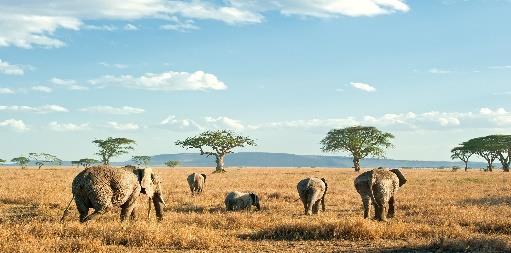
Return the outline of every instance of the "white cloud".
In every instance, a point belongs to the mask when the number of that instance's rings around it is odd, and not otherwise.
[[[119,131],[134,131],[140,129],[139,125],[138,125],[134,123],[124,123],[112,122],[108,122],[108,127]]]
[[[490,66],[489,69],[503,70],[507,69],[511,69],[511,65],[504,65],[502,66]]]
[[[29,129],[22,120],[10,119],[6,119],[8,120],[0,121],[0,127],[9,127],[16,131],[21,132],[28,131]]]
[[[215,128],[222,128],[220,129],[227,128],[237,130],[242,130],[245,128],[243,124],[238,120],[233,119],[226,117],[215,117],[217,118],[210,117],[206,117],[204,120]]]
[[[376,90],[376,88],[368,84],[359,82],[352,82],[350,83],[352,87],[358,89],[362,90],[366,92],[375,92]]]
[[[173,30],[181,32],[191,31],[192,30],[197,30],[200,28],[193,23],[196,23],[192,20],[188,20],[182,21],[178,18],[177,17],[173,17],[172,19],[173,23],[160,26],[160,29],[167,30]]]
[[[14,106],[0,106],[0,111],[15,112],[27,112],[38,113],[45,114],[43,113],[62,112],[68,112],[69,110],[59,105],[45,105],[37,107],[12,105]]]
[[[81,27],[85,28],[83,29],[89,30],[106,31],[115,31],[119,29],[115,26],[111,25],[85,25]]]
[[[113,63],[115,64],[103,62],[99,62],[100,65],[111,68],[124,69],[128,67],[129,66],[125,64]]]
[[[319,119],[298,120],[286,121],[263,123],[264,124],[249,125],[248,128],[251,129],[278,128],[302,128],[306,129],[313,128],[337,128],[355,125],[359,125],[361,123],[352,117],[348,117],[346,118]]]
[[[13,94],[15,93],[14,90],[13,90],[9,88],[0,88],[0,94]]]
[[[97,0],[83,1],[54,0],[49,3],[37,0],[25,0],[23,1],[0,1],[0,46],[13,46],[25,48],[36,46],[55,48],[64,46],[65,42],[59,39],[54,33],[59,29],[74,30],[85,29],[108,30],[116,30],[117,27],[101,24],[97,21],[106,20],[134,20],[148,18],[163,20],[168,20],[176,16],[189,20],[215,20],[230,24],[246,24],[261,23],[264,19],[264,13],[279,12],[285,15],[294,15],[327,18],[343,16],[372,16],[400,12],[406,12],[410,9],[404,0],[261,0],[189,1],[147,0],[119,0],[101,1]],[[128,24],[122,29],[127,30],[134,30],[134,25]],[[191,29],[193,25],[187,24],[188,28],[182,27],[173,29]],[[94,25],[86,23],[93,20]]]
[[[30,88],[33,89],[31,90],[47,93],[51,93],[52,91],[53,90],[49,87],[45,86],[34,86]]]
[[[90,129],[89,124],[87,123],[80,124],[66,123],[59,123],[55,121],[54,121],[48,124],[49,129],[59,132],[70,132],[86,130]]]
[[[76,80],[68,80],[56,78],[53,78],[49,81],[52,83],[56,85],[64,88],[70,90],[88,90],[88,87],[79,85]]]
[[[134,107],[126,106],[119,107],[105,106],[90,106],[92,107],[88,107],[80,109],[80,111],[84,112],[99,113],[109,114],[120,115],[127,115],[144,113],[146,111],[143,109]]]
[[[106,86],[110,85],[141,89],[160,91],[176,91],[193,90],[191,91],[222,90],[227,89],[227,86],[214,75],[201,71],[197,71],[192,73],[184,72],[178,72],[171,71],[158,74],[148,73],[138,77],[136,77],[129,75],[115,76],[109,75],[93,80],[88,81],[94,85]]]
[[[140,29],[136,26],[132,24],[126,24],[123,28],[124,30],[131,31],[135,31]]]
[[[447,70],[435,68],[433,68],[428,71],[428,72],[432,74],[448,74],[453,72],[451,70]]]
[[[204,128],[196,122],[192,120],[188,119],[179,119],[175,116],[174,115],[170,115],[159,123],[161,125],[159,126],[164,126],[170,128],[171,130],[188,131],[202,130]]]
[[[23,75],[24,73],[24,72],[23,68],[17,65],[10,64],[9,62],[3,61],[1,58],[0,61],[0,73],[2,73],[8,75]],[[0,38],[0,45],[1,47],[2,40],[1,35]],[[0,18],[0,29],[1,27],[1,16]],[[1,34],[1,30],[0,32]]]

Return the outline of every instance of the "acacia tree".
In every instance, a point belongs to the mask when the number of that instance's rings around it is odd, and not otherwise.
[[[509,172],[510,170],[511,156],[511,135],[492,135],[485,137],[492,139],[492,145],[493,145],[497,155],[497,159],[501,162],[504,172]]]
[[[98,139],[93,141],[93,143],[97,144],[99,148],[98,154],[101,158],[101,162],[105,165],[109,165],[111,158],[124,154],[128,153],[129,151],[134,149],[133,145],[137,143],[133,140],[125,138],[115,138],[109,137],[104,140]]]
[[[3,159],[0,159],[0,163],[2,163],[7,162]]]
[[[486,160],[487,164],[488,171],[493,172],[493,162],[498,158],[498,154],[496,145],[494,145],[494,138],[490,136],[485,136],[487,137],[482,137],[474,138],[462,143],[462,146]]]
[[[169,167],[175,167],[179,166],[180,162],[179,164],[179,161],[174,160],[170,160],[166,162],[165,161],[165,165]]]
[[[465,166],[465,171],[468,171],[468,165],[469,159],[474,153],[469,149],[463,146],[459,146],[454,148],[451,150],[451,159],[459,159],[464,162]]]
[[[76,165],[78,169],[80,165],[86,168],[90,167],[92,164],[96,164],[101,162],[95,159],[86,158],[76,161],[72,161],[71,164]]]
[[[132,159],[138,166],[144,165],[145,166],[149,165],[150,161],[151,161],[151,157],[149,156],[133,156]]]
[[[34,161],[34,162],[38,167],[39,170],[43,165],[48,164],[60,165],[62,164],[62,160],[53,155],[46,153],[29,153],[29,156],[30,160]]]
[[[19,156],[21,157],[18,157],[11,159],[11,162],[13,162],[19,165],[23,169],[29,164],[30,160],[29,158],[23,156]]]
[[[215,172],[225,172],[224,168],[224,159],[227,154],[232,153],[232,149],[239,147],[252,146],[256,145],[255,141],[248,137],[237,135],[233,132],[228,130],[218,130],[214,131],[206,131],[197,136],[189,137],[184,140],[179,140],[174,143],[177,145],[187,149],[194,148],[199,149],[201,155],[212,156],[216,157],[216,167]],[[205,150],[207,148],[210,150]]]
[[[327,152],[344,151],[352,154],[355,171],[360,171],[360,160],[369,156],[383,158],[385,153],[385,149],[393,146],[390,141],[395,137],[390,133],[383,132],[374,127],[360,126],[354,126],[341,129],[333,129],[328,132],[326,137],[321,142],[323,152]]]

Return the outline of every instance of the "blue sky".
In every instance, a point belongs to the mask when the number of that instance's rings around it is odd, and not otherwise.
[[[133,138],[139,143],[132,155],[171,153],[186,151],[173,145],[174,141],[210,129],[230,129],[257,139],[258,147],[242,150],[310,154],[321,154],[319,142],[329,129],[358,125],[371,125],[395,134],[394,147],[387,156],[395,159],[448,160],[453,146],[469,138],[494,133],[509,133],[511,129],[511,36],[509,32],[511,0],[442,0],[434,1],[370,0],[184,1],[144,0],[70,2],[62,0],[44,2],[32,0],[16,1],[0,1],[0,136],[4,144],[0,146],[0,158],[7,159],[31,152],[48,152],[68,160],[94,156],[95,148],[92,139],[119,136]]]

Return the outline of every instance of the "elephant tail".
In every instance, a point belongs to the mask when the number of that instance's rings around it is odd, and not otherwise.
[[[371,201],[374,205],[378,205],[378,202],[375,201],[374,192],[373,188],[374,184],[373,178],[371,175],[370,180],[368,180],[368,183],[369,193]]]
[[[63,223],[65,218],[68,214],[69,212],[69,208],[71,204],[74,199],[74,193],[73,196],[66,208],[63,213],[63,215],[60,221],[62,223]]]

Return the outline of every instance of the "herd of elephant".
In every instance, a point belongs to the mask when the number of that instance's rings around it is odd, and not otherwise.
[[[72,184],[72,192],[75,203],[80,216],[80,222],[89,221],[113,208],[121,207],[120,220],[136,219],[136,202],[141,193],[149,197],[149,206],[147,216],[149,217],[152,204],[155,209],[157,220],[163,220],[165,202],[162,193],[163,192],[161,179],[149,168],[138,168],[134,166],[126,166],[122,168],[114,168],[107,166],[94,166],[84,170],[75,177]],[[395,194],[407,181],[402,173],[396,169],[389,170],[380,168],[362,173],[355,179],[354,186],[361,197],[364,209],[364,218],[368,218],[371,202],[373,206],[376,220],[383,221],[394,216],[395,212]],[[297,184],[297,190],[304,207],[304,214],[309,215],[318,213],[320,203],[323,211],[325,211],[325,199],[328,188],[327,179],[310,177],[302,180]],[[257,210],[261,209],[259,196],[253,192],[242,192],[234,191],[227,194],[224,201],[227,211],[249,210],[254,205]],[[206,181],[206,174],[193,173],[186,178],[192,195],[199,194],[203,191]],[[71,201],[62,216],[62,222],[67,214]],[[89,215],[90,208],[95,210]]]

